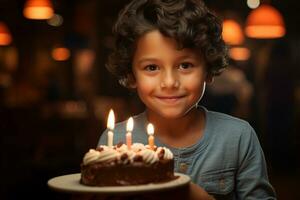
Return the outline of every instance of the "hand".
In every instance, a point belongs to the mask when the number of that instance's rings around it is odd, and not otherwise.
[[[207,193],[204,189],[197,185],[191,182],[190,184],[189,191],[189,200],[214,200],[214,198]]]

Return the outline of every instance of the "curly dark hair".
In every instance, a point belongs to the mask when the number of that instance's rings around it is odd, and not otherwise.
[[[116,23],[113,30],[115,38],[115,45],[114,50],[110,55],[106,67],[111,73],[117,76],[122,85],[127,86],[127,76],[132,73],[132,61],[136,46],[137,39],[144,34],[154,30],[158,30],[164,35],[175,39],[178,45],[178,49],[189,48],[195,49],[204,58],[208,73],[212,76],[217,75],[228,65],[227,47],[222,38],[222,23],[220,19],[207,8],[201,0],[133,0],[120,12]]]

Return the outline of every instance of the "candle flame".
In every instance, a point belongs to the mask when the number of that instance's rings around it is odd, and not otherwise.
[[[111,109],[110,109],[108,117],[107,125],[107,129],[108,127],[111,131],[112,130],[114,129],[115,121],[114,111]]]
[[[154,127],[150,122],[147,127],[147,131],[148,135],[153,135],[154,133]]]
[[[130,117],[127,122],[127,127],[126,128],[127,132],[131,132],[133,129],[133,124],[134,126],[133,119],[134,118]]]

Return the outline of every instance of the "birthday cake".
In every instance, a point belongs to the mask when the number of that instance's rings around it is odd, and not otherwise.
[[[174,161],[172,152],[167,147],[152,147],[139,143],[134,143],[128,148],[126,144],[120,144],[109,147],[104,145],[99,146],[95,149],[90,149],[84,156],[81,166],[81,177],[80,182],[85,185],[92,186],[123,186],[144,184],[166,182],[175,179],[174,170]]]

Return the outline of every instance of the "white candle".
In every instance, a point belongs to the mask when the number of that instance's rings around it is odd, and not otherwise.
[[[109,114],[107,124],[107,126],[108,130],[109,128],[107,137],[108,139],[108,147],[112,147],[113,145],[113,137],[114,133],[113,132],[115,121],[114,113],[112,109],[109,112]]]
[[[112,147],[113,145],[113,132],[109,130],[108,133],[108,147]]]
[[[151,149],[153,150],[154,148],[154,127],[150,122],[147,127],[147,132],[149,136],[148,139],[148,143]]]
[[[127,129],[126,137],[126,141],[128,149],[131,149],[132,141],[132,133],[131,133],[133,129],[133,119],[134,118],[130,117],[127,122],[127,124],[126,131]]]

